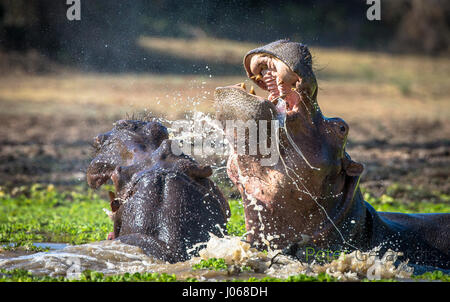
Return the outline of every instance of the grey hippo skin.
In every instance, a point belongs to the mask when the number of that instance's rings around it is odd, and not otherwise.
[[[208,241],[210,232],[220,237],[225,232],[226,222],[229,216],[229,206],[221,192],[209,178],[212,173],[210,166],[200,166],[192,159],[184,154],[175,155],[172,150],[167,130],[161,123],[130,120],[123,120],[116,122],[112,130],[94,138],[95,157],[91,162],[87,170],[87,181],[90,187],[97,188],[110,179],[114,182],[115,192],[109,192],[112,213],[110,215],[114,223],[114,232],[110,233],[109,238],[140,247],[147,254],[159,259],[172,263],[187,260],[193,254],[188,252],[195,244]]]
[[[345,149],[349,127],[341,118],[328,118],[323,115],[317,102],[317,82],[313,72],[311,54],[305,45],[284,40],[280,40],[248,52],[244,59],[244,66],[248,76],[261,88],[269,92],[269,96],[265,98],[246,92],[245,88],[238,85],[217,88],[215,92],[216,117],[223,122],[230,119],[247,121],[251,119],[260,120],[283,119],[283,107],[278,106],[283,99],[286,103],[285,128],[280,128],[279,143],[279,161],[273,166],[261,166],[261,154],[253,155],[232,153],[228,161],[228,175],[240,191],[243,199],[249,241],[263,249],[269,245],[300,257],[304,256],[305,247],[337,251],[344,250],[348,251],[355,250],[368,251],[379,246],[381,255],[389,249],[404,253],[403,259],[409,259],[410,263],[446,269],[450,268],[449,245],[450,214],[413,214],[378,212],[368,203],[364,201],[359,186],[363,165],[352,160]]]

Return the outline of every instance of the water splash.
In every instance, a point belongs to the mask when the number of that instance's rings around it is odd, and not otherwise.
[[[302,177],[301,177],[290,167],[286,163],[281,154],[279,148],[278,153],[280,157],[281,162],[285,170],[286,174],[291,180],[294,185],[298,191],[302,192],[308,195],[323,212],[327,219],[338,233],[343,243],[357,250],[357,247],[351,244],[347,241],[326,210],[318,201],[318,197],[313,195],[308,189],[302,181]],[[280,124],[284,130],[289,142],[294,149],[305,161],[311,169],[320,170],[319,168],[312,167],[304,156],[300,149],[292,139],[289,134],[287,130],[286,123],[286,110],[287,106],[284,100],[278,97],[277,110],[278,114],[277,118],[282,121]],[[290,174],[288,170],[292,172],[297,179],[295,180]],[[300,183],[304,189],[300,189],[297,183]],[[277,144],[278,149],[280,144]]]
[[[289,142],[296,152],[300,155],[310,168],[316,170],[320,170],[320,168],[315,167],[311,165],[304,155],[300,149],[291,137],[287,129],[286,122],[286,110],[287,106],[285,101],[281,98],[276,99],[278,102],[276,107],[278,113],[277,118],[280,122],[280,124],[285,133],[287,138]]]

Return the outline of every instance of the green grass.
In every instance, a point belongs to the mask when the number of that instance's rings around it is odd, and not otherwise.
[[[245,225],[244,211],[242,203],[240,200],[229,200],[231,215],[227,225],[227,230],[229,235],[237,236],[241,236],[246,232]]]
[[[120,275],[106,276],[102,273],[87,270],[82,273],[79,278],[70,279],[65,277],[34,276],[28,271],[16,269],[10,271],[4,270],[0,270],[0,282],[171,282],[176,281],[176,276],[172,274],[146,273],[132,273],[134,274],[127,273]]]
[[[386,194],[384,194],[379,197],[375,197],[369,192],[362,190],[364,198],[364,200],[371,204],[377,211],[395,212],[412,213],[450,213],[450,196],[439,192],[431,192],[418,188],[414,188],[411,186],[406,186],[397,184],[393,184],[386,189]]]
[[[199,263],[192,266],[193,271],[194,270],[207,269],[217,271],[223,270],[227,270],[228,269],[228,265],[226,264],[224,259],[220,258],[219,259],[213,258],[211,258],[206,260],[202,259]]]
[[[106,239],[107,235],[113,228],[112,223],[102,209],[109,206],[108,202],[102,198],[101,194],[85,188],[75,188],[70,191],[61,192],[52,186],[44,186],[36,184],[30,187],[21,187],[5,193],[0,187],[0,243],[13,245],[2,249],[23,249],[33,251],[43,251],[47,249],[34,247],[32,242],[63,242],[73,244],[82,244]],[[386,194],[376,198],[369,192],[363,190],[365,199],[379,211],[416,212],[432,213],[437,212],[450,212],[450,199],[448,195],[437,192],[428,192],[419,188],[394,184],[387,189]],[[109,282],[114,281],[176,281],[175,276],[164,274],[140,273],[111,276],[105,276],[101,273],[86,271],[77,281]],[[230,235],[241,236],[245,233],[245,224],[243,207],[240,200],[230,200],[231,215],[227,228]],[[64,278],[38,277],[22,270],[6,271],[0,271],[0,281],[70,281]],[[292,276],[286,279],[280,279],[268,277],[260,279],[251,278],[247,280],[234,279],[229,281],[279,282],[284,281],[294,282],[303,281],[337,281],[325,274],[314,277],[303,275]],[[193,270],[205,269],[220,270],[227,270],[228,267],[223,259],[202,260],[193,266]],[[450,281],[449,276],[439,272],[435,272],[413,277],[417,279]],[[184,281],[196,281],[194,277]]]
[[[106,239],[108,232],[112,230],[112,223],[101,208],[108,207],[108,203],[91,190],[76,189],[69,192],[58,192],[52,185],[45,187],[38,185],[34,185],[30,188],[18,188],[11,194],[0,191],[0,242],[13,244],[20,247],[29,248],[32,242],[64,242],[72,244],[81,244]]]

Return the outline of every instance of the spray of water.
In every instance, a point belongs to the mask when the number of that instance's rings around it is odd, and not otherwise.
[[[289,133],[286,126],[286,103],[282,98],[278,98],[277,101],[278,101],[277,106],[277,110],[279,113],[277,117],[280,122],[280,124],[285,133],[287,138],[289,142],[296,152],[300,155],[310,168],[316,170],[320,170],[320,168],[314,167],[311,165],[295,142],[294,142]]]
[[[279,134],[277,131],[276,144],[278,153],[286,174],[298,191],[302,192],[308,195],[325,215],[328,220],[339,235],[344,245],[346,245],[355,249],[357,248],[347,241],[326,210],[319,202],[317,196],[315,196],[311,193],[303,182],[303,178],[297,174],[295,170],[287,165],[284,158],[281,156]],[[257,204],[257,198],[245,190],[245,185],[248,181],[248,177],[244,176],[236,160],[237,165],[236,165],[239,181],[243,186],[244,193],[249,201],[248,206],[253,206],[253,208],[257,213],[260,226],[260,233],[261,241],[267,246],[268,250],[271,250],[270,241],[275,238],[279,238],[279,234],[271,236],[264,236],[264,222],[261,214],[262,206]],[[289,134],[286,124],[286,104],[284,100],[279,97],[277,105],[277,110],[279,113],[277,117],[290,145],[303,159],[312,170],[321,170],[319,168],[312,166]],[[205,123],[215,131],[218,131],[222,133],[224,138],[226,137],[222,128],[218,126],[210,116],[202,112],[194,111],[192,123],[196,122]],[[193,139],[203,139],[206,134],[202,132],[191,131],[177,134],[176,135],[169,126],[169,131],[174,139],[189,141]],[[223,143],[228,144],[229,150],[232,150],[232,146],[230,142],[226,141]],[[225,168],[226,167],[215,167],[214,171]],[[174,121],[164,120],[167,123],[171,125]],[[258,193],[258,188],[255,188],[255,194]],[[246,233],[247,234],[255,232],[251,230]]]
[[[278,150],[279,155],[287,176],[290,178],[297,190],[305,193],[309,196],[323,212],[328,220],[332,225],[338,233],[343,243],[355,249],[357,249],[354,245],[350,244],[344,237],[342,233],[336,225],[323,206],[318,202],[317,197],[310,193],[308,189],[302,181],[302,179],[293,169],[286,165],[285,161]],[[278,109],[280,109],[277,118],[283,122],[280,124],[284,130],[289,142],[294,149],[305,161],[311,169],[319,170],[321,169],[311,166],[303,154],[300,149],[292,139],[289,134],[287,130],[286,123],[286,103],[283,99],[279,98],[277,105]],[[292,177],[289,171],[291,171],[296,179]],[[299,182],[303,189],[302,191],[298,185]]]
[[[209,272],[205,273],[192,271],[192,265],[198,262],[199,258],[194,258],[185,262],[174,264],[168,264],[154,259],[144,254],[139,248],[124,244],[118,241],[102,241],[89,244],[67,247],[60,251],[41,253],[7,259],[0,259],[0,267],[7,269],[19,268],[28,270],[37,275],[65,276],[69,270],[73,259],[78,259],[80,272],[86,269],[98,271],[108,274],[118,274],[128,272],[142,272],[146,271],[171,273],[176,272],[179,279],[194,277],[201,281],[228,278],[228,272]],[[284,278],[301,273],[312,275],[324,272],[342,280],[357,280],[365,277],[376,261],[381,265],[379,270],[381,278],[410,278],[413,269],[402,263],[397,267],[393,266],[396,259],[390,260],[383,257],[380,261],[370,257],[371,251],[367,253],[360,253],[358,258],[354,252],[348,255],[344,255],[328,264],[306,264],[284,256],[277,258],[277,262],[273,266],[270,261],[272,254],[276,252],[270,249],[270,241],[280,235],[266,235],[262,234],[262,241],[269,249],[268,255],[259,252],[238,237],[232,236],[225,236],[221,238],[211,235],[210,241],[194,247],[196,249],[203,245],[207,245],[199,253],[202,258],[224,258],[228,264],[248,266],[260,271],[269,276]],[[317,201],[318,197],[312,195],[302,181],[303,179],[290,167],[286,164],[279,151],[279,138],[277,135],[277,146],[281,161],[288,176],[293,182],[298,190],[308,195],[326,215],[328,220],[333,224],[345,244],[349,244],[335,225],[323,206]],[[173,121],[160,117],[154,119],[168,126],[169,133],[172,139],[189,139],[203,137],[204,133],[198,133],[192,132],[183,137],[177,136],[171,129]],[[292,147],[305,161],[311,169],[319,169],[310,165],[298,146],[292,140],[286,128],[285,121],[285,116],[279,116],[280,122]],[[193,110],[194,120],[205,122],[214,127],[218,124],[211,123],[212,118],[206,114]],[[244,191],[254,209],[260,213],[262,207],[258,205],[254,196]],[[239,181],[244,184],[248,180],[238,166]],[[263,232],[265,225],[261,215],[257,215]],[[213,171],[227,169],[223,166],[218,165]],[[368,260],[360,261],[361,256]],[[191,101],[194,105],[200,102]],[[255,231],[251,229],[247,234]],[[214,130],[222,131],[222,128]]]

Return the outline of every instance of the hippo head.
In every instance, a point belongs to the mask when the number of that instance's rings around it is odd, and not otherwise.
[[[97,188],[111,178],[115,192],[109,192],[111,210],[108,214],[114,223],[114,231],[108,235],[108,239],[118,238],[124,242],[142,247],[150,254],[162,259],[180,260],[187,255],[184,248],[193,244],[205,241],[209,238],[209,232],[220,235],[220,228],[224,229],[229,212],[228,203],[216,185],[208,178],[212,173],[211,167],[199,165],[195,160],[184,154],[174,154],[172,148],[174,144],[168,137],[168,129],[158,122],[151,122],[131,120],[122,120],[115,123],[113,129],[94,138],[95,156],[87,170],[87,181],[90,187]],[[179,237],[183,238],[183,244],[179,244]],[[152,238],[156,234],[160,234],[160,238]],[[165,241],[160,243],[162,237]]]
[[[164,140],[168,138],[168,131],[164,126],[157,122],[149,122],[134,120],[120,120],[115,123],[113,129],[105,133],[100,134],[93,139],[93,145],[95,156],[88,167],[87,172],[87,182],[90,187],[96,189],[111,179],[114,184],[116,193],[110,191],[109,193],[111,212],[110,216],[114,221],[118,218],[116,214],[124,199],[129,196],[130,183],[129,182],[132,177],[139,169],[143,165],[149,160],[151,153],[157,149]],[[112,232],[108,237],[110,239],[116,238]]]
[[[110,179],[115,169],[120,166],[127,166],[139,162],[149,154],[156,150],[164,139],[168,139],[168,131],[164,126],[156,122],[148,122],[132,120],[120,120],[114,124],[114,128],[110,131],[101,134],[95,137],[93,141],[95,156],[88,167],[87,172],[87,182],[90,187],[96,189]]]
[[[329,246],[330,241],[340,241],[343,233],[335,229],[336,221],[349,206],[354,195],[363,166],[351,160],[345,150],[349,126],[340,118],[324,118],[317,102],[317,82],[313,72],[311,54],[305,45],[284,40],[280,40],[248,52],[244,59],[244,66],[249,78],[269,94],[265,97],[256,96],[253,88],[247,93],[244,84],[217,88],[215,92],[216,116],[221,121],[232,119],[245,121],[252,119],[257,121],[278,119],[280,123],[277,153],[279,161],[271,166],[261,166],[261,156],[231,154],[228,163],[228,174],[239,189],[243,198],[249,240],[257,245],[261,244],[277,248],[284,247],[293,242],[309,238],[317,244],[326,239],[323,245]]]

